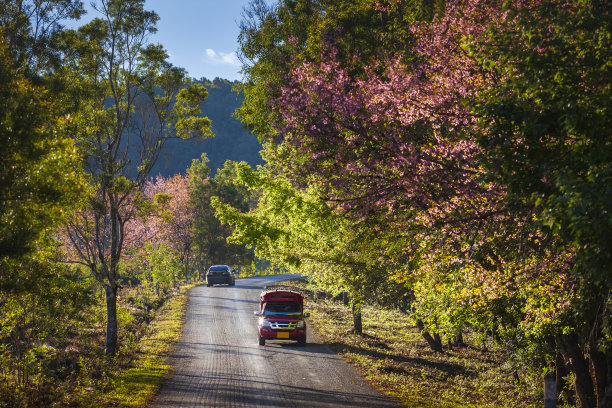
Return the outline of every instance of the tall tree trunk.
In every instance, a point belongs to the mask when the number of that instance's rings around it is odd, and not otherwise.
[[[594,377],[594,385],[598,407],[603,408],[609,405],[612,401],[608,402],[608,398],[606,398],[606,392],[608,385],[608,364],[606,354],[599,349],[598,341],[603,335],[600,322],[603,317],[598,311],[597,317],[594,320],[589,338],[589,361],[591,365],[591,371]]]
[[[106,344],[106,348],[105,352],[107,356],[113,356],[116,354],[118,345],[118,334],[117,311],[117,288],[113,285],[105,285],[107,312],[107,323]]]
[[[192,271],[190,265],[191,267],[191,244],[190,242],[185,244],[185,254],[184,259],[185,259],[184,263],[185,269],[185,276],[188,284],[191,284],[191,277]]]
[[[197,265],[198,270],[199,280],[200,282],[204,281],[206,271],[205,269],[204,252],[201,245],[198,245],[198,267]]]
[[[361,307],[361,303],[354,301],[352,307],[353,319],[354,333],[357,334],[361,335],[363,333],[362,320]]]
[[[105,352],[107,356],[114,356],[118,348],[118,331],[117,308],[117,294],[119,286],[116,281],[121,253],[123,237],[123,225],[121,222],[117,205],[115,201],[111,199],[110,211],[111,231],[110,254],[109,264],[107,266],[108,269],[103,269],[106,273],[107,284],[103,284],[106,293],[107,319],[106,348]]]
[[[188,285],[189,284],[191,284],[191,278],[190,259],[189,252],[186,252],[185,259],[185,273]]]
[[[557,336],[556,341],[558,347],[563,355],[565,360],[569,362],[569,368],[574,373],[575,379],[575,388],[577,398],[582,408],[596,408],[596,398],[594,390],[594,385],[591,376],[587,361],[585,359],[579,345],[577,336],[574,332],[568,335],[561,335]]]

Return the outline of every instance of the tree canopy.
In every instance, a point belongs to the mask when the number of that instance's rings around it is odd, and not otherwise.
[[[405,285],[412,293],[413,316],[421,324],[451,336],[466,329],[489,333],[515,351],[514,356],[537,372],[544,372],[556,363],[559,373],[567,368],[575,374],[574,392],[583,407],[606,403],[607,372],[605,366],[609,356],[609,243],[606,232],[610,230],[610,26],[609,9],[600,1],[575,2],[526,0],[517,2],[470,0],[454,2],[409,2],[392,0],[359,2],[281,1],[273,7],[255,0],[245,10],[240,40],[246,64],[245,101],[238,114],[264,143],[265,169],[243,181],[264,190],[259,207],[245,215],[218,204],[221,217],[237,226],[234,239],[250,244],[287,265],[304,265],[327,242],[347,260],[356,248],[379,262],[389,280]],[[366,249],[350,239],[361,236],[359,230],[342,228],[344,218],[394,239],[393,243],[383,240]],[[327,213],[300,210],[307,196],[328,206]],[[365,267],[347,273],[363,283],[378,270]],[[337,231],[320,227],[323,220],[335,220],[337,229],[347,234],[341,243],[333,239]],[[318,224],[315,246],[302,235]],[[321,274],[336,277],[331,267]]]

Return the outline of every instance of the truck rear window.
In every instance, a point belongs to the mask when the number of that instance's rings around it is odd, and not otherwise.
[[[297,303],[264,303],[263,316],[278,315],[301,315],[300,305]]]

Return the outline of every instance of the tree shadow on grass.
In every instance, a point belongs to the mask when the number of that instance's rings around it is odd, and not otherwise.
[[[477,374],[460,364],[444,361],[434,361],[419,357],[409,357],[392,353],[386,353],[353,345],[336,342],[328,345],[335,350],[341,352],[347,352],[370,357],[376,360],[392,360],[394,363],[411,365],[418,369],[434,370],[443,373],[448,376],[454,376],[459,375],[473,377]],[[389,373],[408,374],[411,372],[400,365],[387,365],[380,370]]]

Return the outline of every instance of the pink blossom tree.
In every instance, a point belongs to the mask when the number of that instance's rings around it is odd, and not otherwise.
[[[469,0],[450,3],[428,23],[420,21],[408,27],[413,36],[412,48],[392,55],[385,53],[360,70],[351,58],[342,57],[335,42],[325,42],[319,59],[296,58],[279,97],[271,101],[272,109],[278,112],[275,142],[281,145],[271,157],[284,159],[284,166],[274,166],[298,185],[321,183],[326,198],[340,209],[363,219],[380,215],[389,226],[408,238],[405,249],[421,260],[412,274],[417,278],[423,317],[431,316],[430,322],[440,322],[439,312],[449,307],[436,307],[427,300],[434,280],[446,280],[450,299],[465,299],[454,308],[468,307],[475,318],[484,311],[495,319],[506,319],[523,324],[523,335],[545,340],[564,356],[577,378],[591,377],[578,351],[580,342],[593,351],[592,361],[603,361],[596,340],[578,340],[581,332],[599,333],[594,337],[606,342],[602,327],[605,312],[609,289],[599,290],[591,282],[603,279],[599,271],[584,280],[582,259],[574,240],[584,238],[573,232],[568,238],[549,229],[547,224],[558,223],[560,229],[581,223],[597,234],[604,230],[563,209],[557,202],[585,197],[573,184],[571,196],[563,192],[549,197],[551,204],[544,205],[552,173],[539,172],[538,151],[560,161],[559,152],[574,153],[565,147],[576,127],[550,136],[546,144],[524,139],[534,131],[524,126],[523,117],[539,124],[545,110],[557,103],[552,89],[541,87],[537,75],[549,75],[551,82],[565,71],[551,59],[536,59],[556,46],[581,58],[577,49],[585,44],[565,40],[563,36],[571,21],[591,24],[596,3],[580,6],[563,1],[545,2],[528,0],[512,3]],[[575,385],[580,402],[586,407],[605,399],[604,387],[593,392],[593,382],[605,383],[604,367],[595,367],[596,381],[577,381]],[[583,92],[591,92],[600,100],[597,76],[604,73],[586,58],[583,66],[595,69],[591,86],[579,85]],[[390,1],[374,5],[379,11],[393,13],[400,1]],[[531,95],[549,99],[551,106],[532,105]],[[539,189],[540,200],[518,189],[522,186]],[[505,303],[519,308],[523,314],[512,316],[506,308],[498,308]],[[509,100],[514,104],[512,113],[502,110]],[[529,33],[540,36],[537,48]],[[532,169],[521,164],[521,158],[527,158]],[[585,315],[586,321],[574,319],[576,313]],[[601,207],[602,199],[594,199],[595,208]],[[592,157],[598,169],[602,158]],[[590,258],[605,259],[591,251]],[[590,39],[599,34],[584,31]],[[599,225],[609,225],[608,220],[600,219]],[[595,248],[607,247],[604,239]],[[580,169],[570,177],[582,177]],[[565,169],[558,176],[571,176]],[[605,182],[605,175],[592,175]],[[587,318],[590,309],[596,318]],[[542,23],[532,16],[542,15]],[[533,174],[543,177],[540,183]]]
[[[190,282],[191,278],[191,261],[193,237],[193,226],[194,214],[188,191],[188,178],[181,175],[176,175],[172,177],[166,178],[160,176],[147,182],[144,189],[144,197],[156,202],[159,211],[156,217],[152,217],[149,222],[149,228],[155,232],[155,238],[162,241],[177,254],[184,267],[185,278]]]

